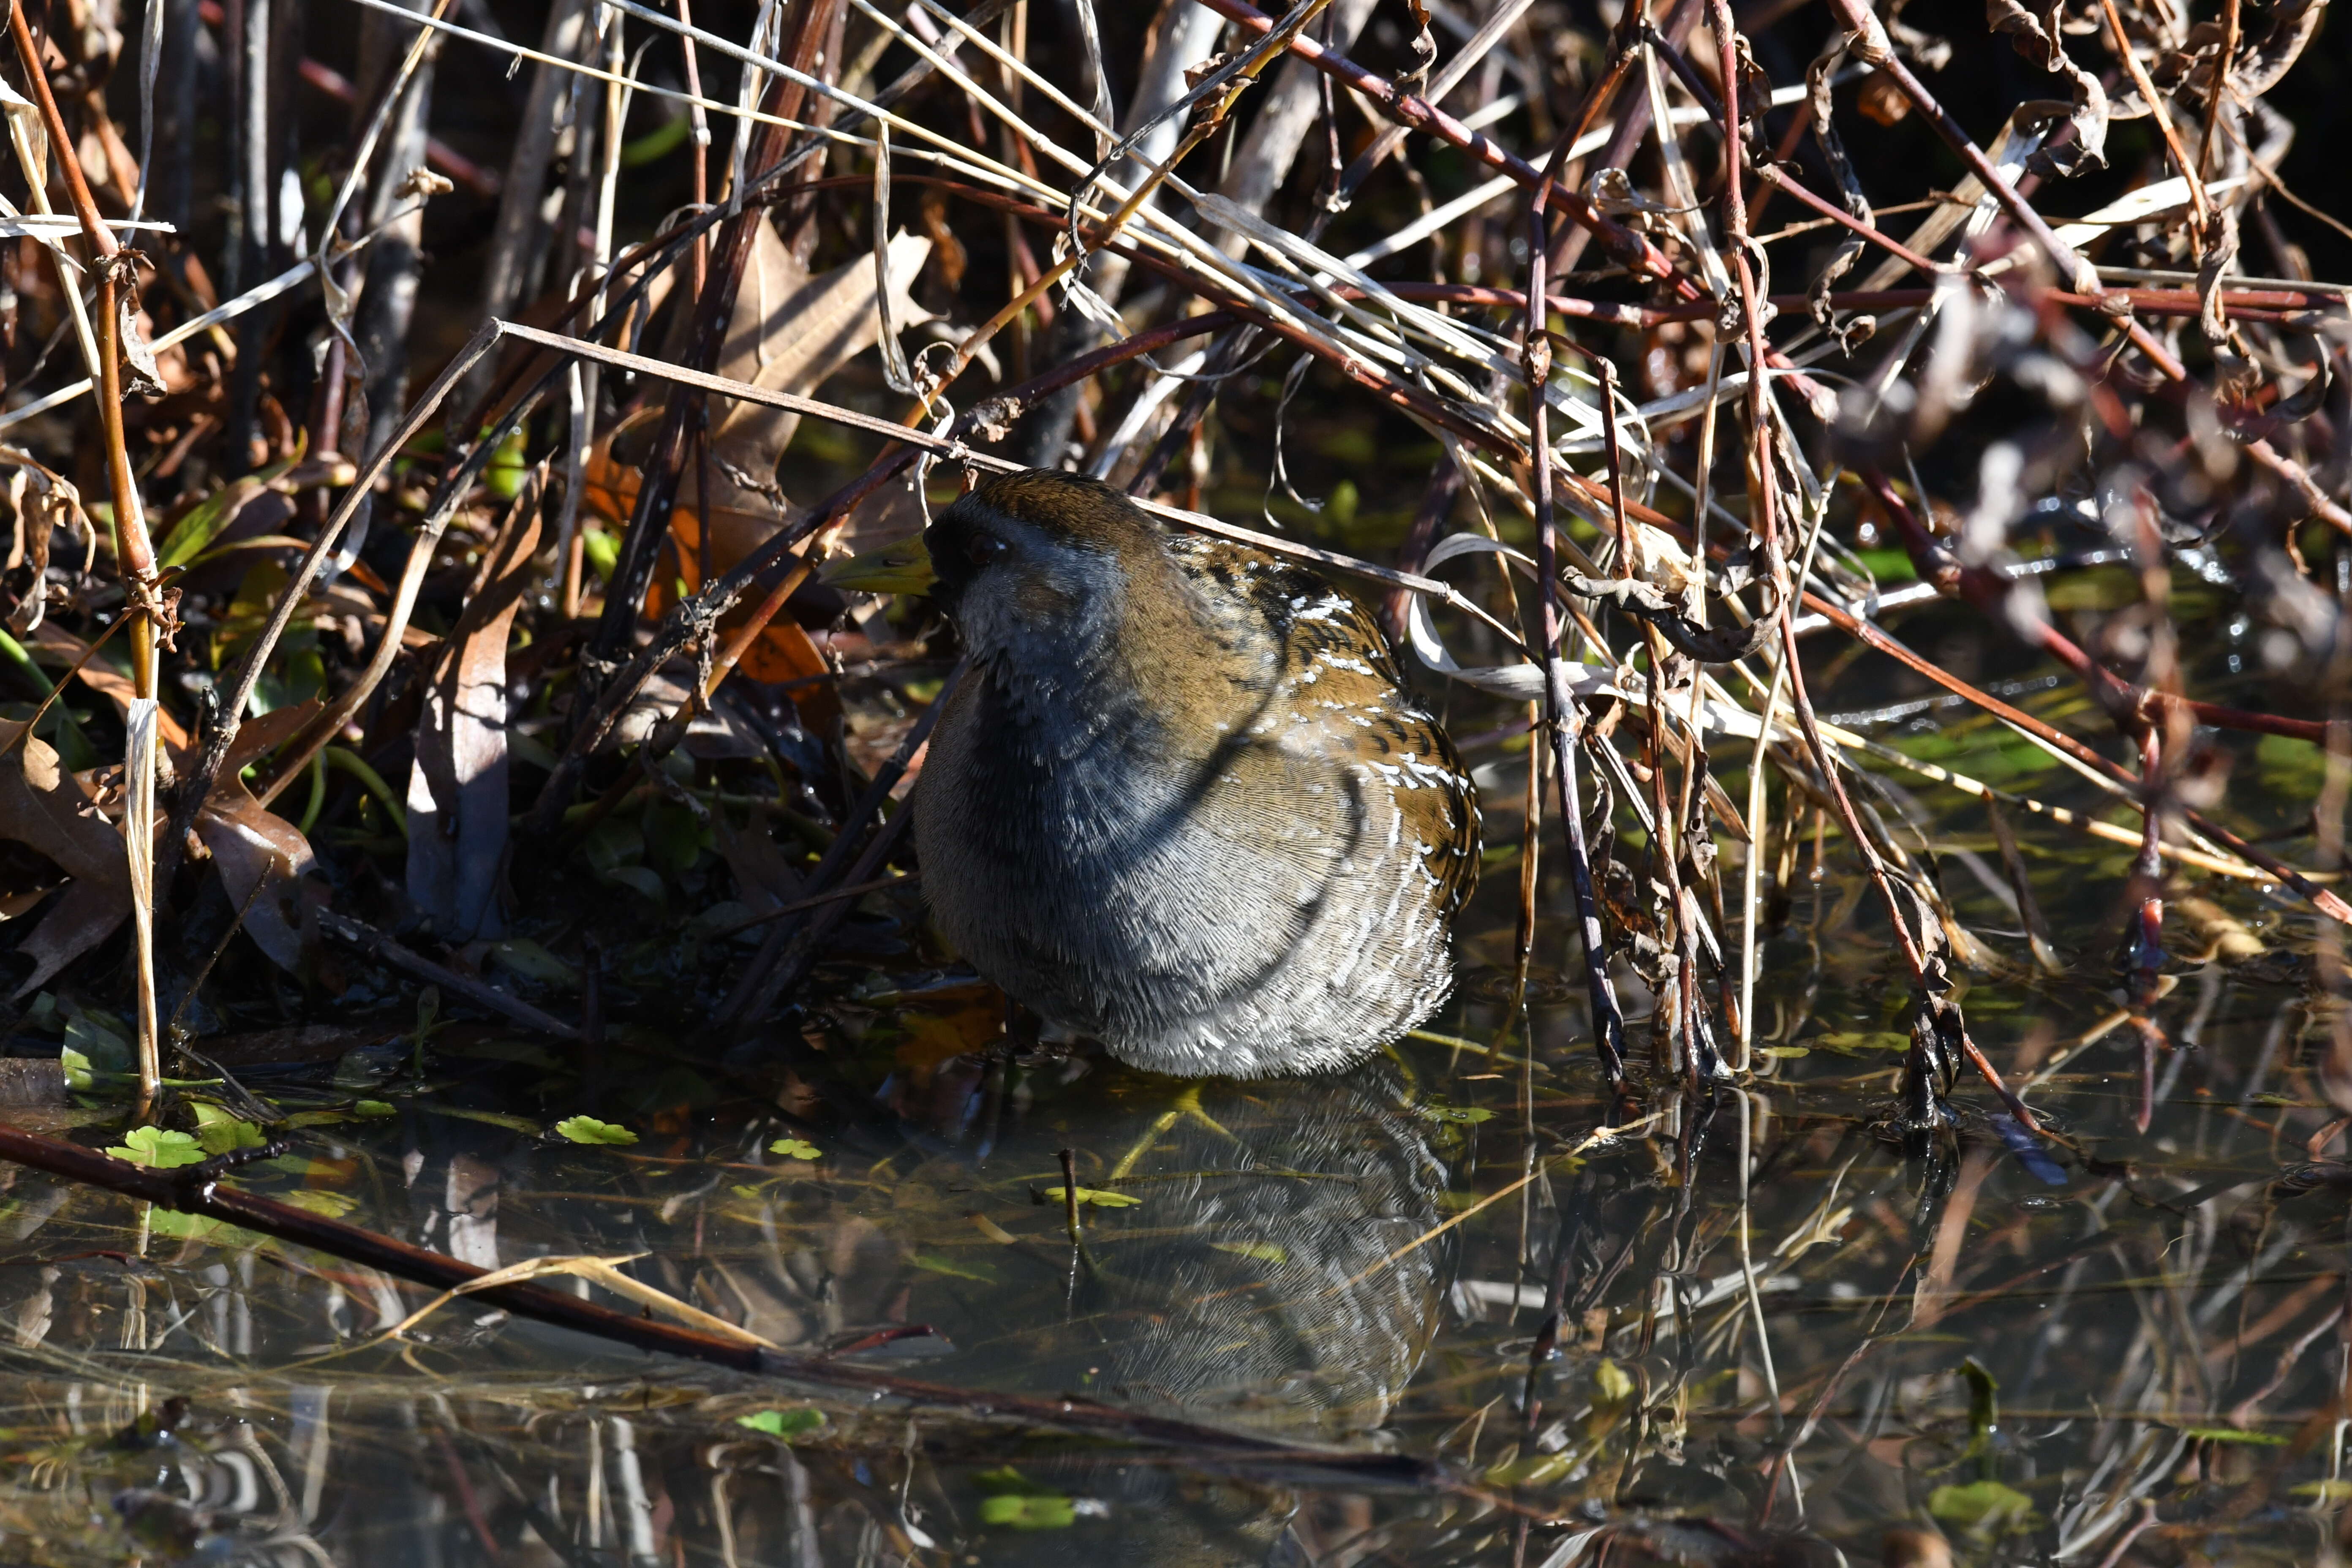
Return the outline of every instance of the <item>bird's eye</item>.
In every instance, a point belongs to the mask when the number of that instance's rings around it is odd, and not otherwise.
[[[966,544],[966,555],[975,566],[984,566],[1004,556],[1009,552],[1010,544],[1000,536],[985,531],[973,531]]]

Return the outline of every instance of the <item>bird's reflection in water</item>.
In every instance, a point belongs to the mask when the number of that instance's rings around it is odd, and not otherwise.
[[[1002,1117],[983,1165],[988,1173],[1055,1172],[1059,1147],[1080,1146],[1079,1186],[1137,1200],[1130,1205],[1086,1205],[1082,1247],[1055,1248],[1051,1295],[961,1337],[962,1366],[938,1363],[938,1373],[1034,1393],[1081,1392],[1119,1405],[1316,1443],[1371,1444],[1426,1350],[1452,1263],[1449,1235],[1431,1240],[1447,1177],[1404,1077],[1379,1060],[1344,1074],[1304,1079],[1184,1082],[1096,1064],[1105,1079],[1084,1116],[1064,1100],[1049,1115]],[[1021,1472],[1099,1503],[1066,1530],[992,1540],[1000,1562],[1177,1563],[1303,1562],[1294,1497],[1274,1489],[1205,1481],[1179,1465],[1024,1464]],[[985,1138],[989,1112],[966,1121]]]

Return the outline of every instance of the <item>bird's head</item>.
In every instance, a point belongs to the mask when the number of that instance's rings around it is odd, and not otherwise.
[[[1091,477],[1055,470],[1034,469],[991,477],[940,512],[920,540],[892,546],[825,574],[834,585],[874,591],[928,592],[957,623],[969,652],[981,658],[1005,658],[1044,668],[1095,651],[1129,610],[1139,573],[1157,575],[1169,568],[1160,526],[1120,491]]]
[[[1070,613],[1074,589],[1096,585],[1124,560],[1162,554],[1159,525],[1123,494],[1097,479],[1059,470],[1034,469],[989,478],[940,513],[923,536],[937,578],[934,595],[948,612],[962,619],[977,597],[1010,602],[1026,618],[1043,621]]]

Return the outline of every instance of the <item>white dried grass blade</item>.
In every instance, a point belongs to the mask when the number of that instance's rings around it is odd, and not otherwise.
[[[1497,176],[1438,206],[1385,237],[1342,258],[1342,267],[1358,269],[1398,252],[1487,206],[1519,186],[1516,178],[1508,174]]]
[[[2056,226],[2053,231],[2062,241],[2079,248],[2115,228],[2150,221],[2189,205],[2189,189],[2185,177],[2174,176],[2140,187],[2074,221]],[[2234,175],[2205,183],[2207,195],[2217,196],[2246,184],[2247,176]],[[2011,269],[2019,263],[2021,254],[2013,252],[1989,264],[1980,270],[1989,277]]]
[[[126,798],[123,832],[131,888],[136,983],[138,1069],[142,1101],[151,1100],[160,1088],[160,1056],[153,953],[153,864],[159,704],[154,698],[134,698],[126,715]]]
[[[1675,219],[1700,257],[1705,279],[1717,298],[1729,298],[1732,292],[1729,272],[1713,239],[1706,215],[1700,207],[1668,96],[1658,50],[1645,42],[1642,49],[1644,83],[1652,111],[1653,132],[1661,158],[1663,174],[1669,204],[1679,211]]]

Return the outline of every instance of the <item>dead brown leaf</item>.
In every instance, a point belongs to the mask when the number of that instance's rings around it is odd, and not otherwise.
[[[81,507],[76,486],[16,448],[0,447],[0,461],[14,466],[5,489],[16,518],[16,539],[10,551],[9,570],[22,563],[31,567],[30,587],[6,617],[10,630],[22,638],[41,625],[46,606],[45,577],[50,563],[52,534],[59,527],[84,539],[86,546],[82,570],[87,574],[96,556],[96,531]]]
[[[509,833],[507,647],[509,630],[537,550],[541,476],[536,473],[516,499],[481,564],[435,679],[426,690],[415,733],[415,759],[407,789],[409,828],[406,876],[408,893],[448,941],[464,942],[504,933],[496,897]]]
[[[722,350],[717,374],[777,391],[807,395],[877,339],[875,266],[863,257],[812,279],[767,223],[761,223]],[[712,456],[765,482],[797,429],[799,415],[748,404],[730,404],[713,422]],[[930,255],[931,240],[902,232],[890,241],[891,318],[903,327],[931,318],[905,293]],[[689,497],[694,476],[688,473],[682,498]]]
[[[272,961],[289,972],[298,969],[312,907],[326,900],[323,886],[303,883],[318,868],[310,847],[299,828],[262,806],[235,773],[225,770],[198,816],[195,829],[218,867],[232,904],[245,910],[243,929]]]
[[[223,772],[236,773],[257,762],[300,732],[322,710],[323,703],[314,697],[248,718],[241,725],[226,754]]]
[[[120,713],[127,715],[137,692],[131,677],[111,668],[103,654],[82,664],[77,679],[114,704]],[[51,650],[68,662],[79,659],[89,651],[89,644],[53,624],[41,624],[32,636],[37,646]],[[175,755],[185,754],[192,742],[187,731],[171,713],[159,706],[157,712],[158,733],[167,750]]]
[[[722,813],[714,813],[711,819],[719,853],[732,871],[740,900],[754,910],[772,910],[801,897],[804,880],[757,816],[743,829],[734,827]]]
[[[26,736],[0,763],[0,835],[33,848],[57,865],[69,879],[68,886],[16,952],[34,963],[33,972],[14,994],[28,995],[63,966],[108,938],[130,913],[130,878],[123,843],[76,776],[63,767],[56,750],[36,736]],[[0,720],[0,748],[16,741],[23,724]]]

